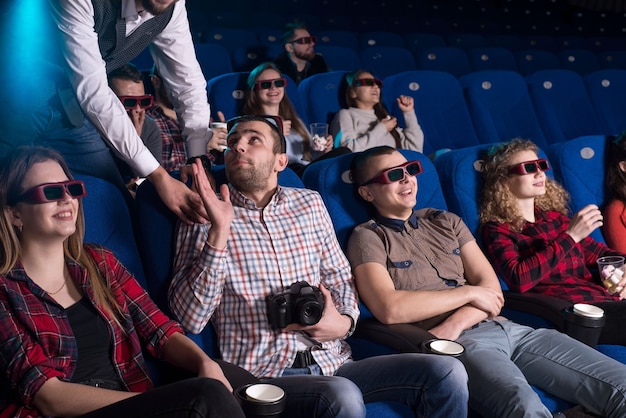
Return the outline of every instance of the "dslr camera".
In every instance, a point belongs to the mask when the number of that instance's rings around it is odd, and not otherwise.
[[[284,292],[270,295],[266,297],[268,319],[271,326],[276,329],[281,329],[292,323],[297,323],[304,326],[316,324],[321,319],[324,308],[324,298],[318,287],[309,285],[307,281],[299,281],[288,287]]]

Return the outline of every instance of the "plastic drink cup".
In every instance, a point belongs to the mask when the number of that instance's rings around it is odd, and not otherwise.
[[[621,292],[622,288],[619,284],[624,274],[624,257],[620,256],[606,256],[604,257],[600,257],[597,261],[598,268],[600,273],[600,277],[603,284],[609,293],[613,294]]]

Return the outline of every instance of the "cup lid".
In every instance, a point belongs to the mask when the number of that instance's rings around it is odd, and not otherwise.
[[[573,309],[574,313],[584,316],[594,318],[600,318],[604,316],[604,310],[596,306],[587,304],[578,303],[573,305]]]
[[[439,354],[454,355],[461,355],[464,351],[464,347],[460,344],[456,342],[450,340],[440,339],[430,341],[428,345],[431,351]]]
[[[258,401],[269,402],[275,402],[283,398],[285,394],[282,388],[271,384],[254,384],[245,389],[246,396],[250,399]]]

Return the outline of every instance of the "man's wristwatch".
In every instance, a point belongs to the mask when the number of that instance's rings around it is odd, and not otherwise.
[[[356,323],[352,317],[348,315],[344,315],[346,316],[350,319],[351,323],[351,325],[349,329],[345,335],[344,335],[343,339],[346,339],[353,335],[353,334],[355,331],[356,327]]]

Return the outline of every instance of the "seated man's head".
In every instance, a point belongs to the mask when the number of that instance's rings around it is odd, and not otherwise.
[[[153,96],[145,94],[145,90],[142,73],[133,64],[126,64],[108,74],[108,82],[110,87],[119,98],[132,119],[133,113],[138,113],[145,114],[145,109],[153,106]]]
[[[285,49],[288,53],[293,61],[297,60],[308,61],[312,60],[315,56],[315,52],[314,47],[317,41],[316,37],[311,35],[305,26],[301,24],[293,23],[287,25],[281,37]]]
[[[155,99],[157,103],[168,108],[173,109],[173,104],[172,104],[166,89],[162,78],[155,64],[153,66],[150,73],[150,80],[154,93]]]
[[[403,219],[409,217],[416,203],[418,187],[416,175],[422,172],[422,167],[419,161],[407,162],[406,158],[394,148],[386,146],[382,146],[369,149],[357,155],[354,159],[351,171],[352,179],[359,194],[364,200],[373,204],[379,214],[386,217]]]
[[[229,120],[227,126],[228,133],[227,140],[228,149],[224,157],[226,174],[229,182],[240,191],[254,193],[272,191],[277,185],[278,173],[287,166],[288,160],[286,153],[286,142],[283,134],[282,121],[279,117],[263,115],[264,116],[242,116]]]

